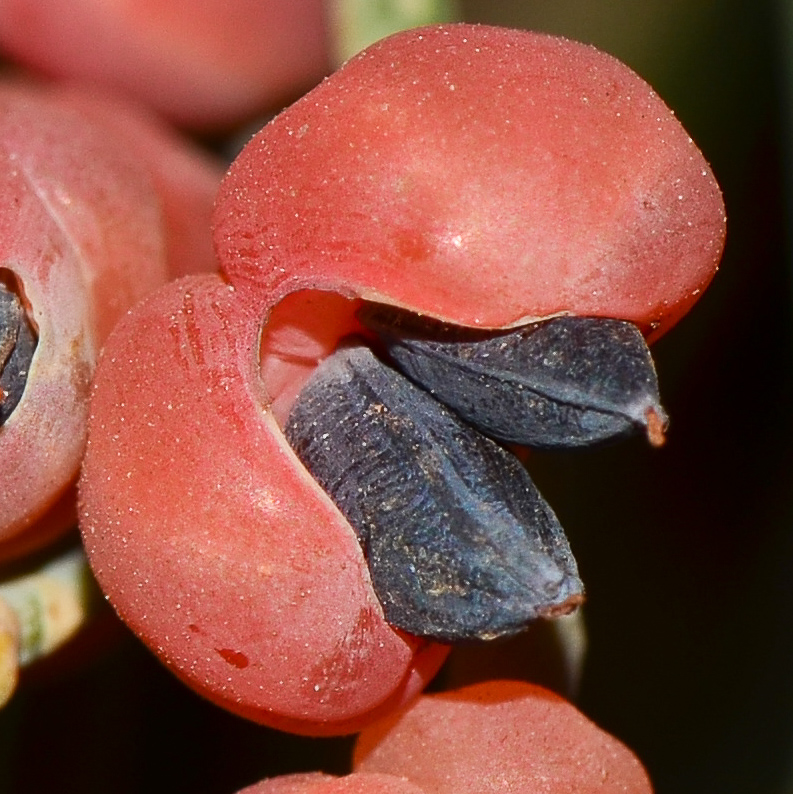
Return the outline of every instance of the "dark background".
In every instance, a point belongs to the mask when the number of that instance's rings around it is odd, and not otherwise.
[[[589,647],[578,704],[591,718],[629,744],[646,764],[659,794],[792,794],[793,788],[793,375],[790,257],[787,223],[790,195],[789,70],[793,61],[793,8],[766,0],[559,0],[469,3],[462,3],[464,18],[551,31],[594,43],[625,61],[651,83],[674,110],[711,163],[724,191],[729,218],[728,242],[721,271],[695,311],[654,348],[663,397],[672,420],[667,446],[657,451],[640,442],[587,453],[533,456],[530,470],[566,528],[588,590],[587,619]],[[177,683],[108,613],[53,661],[26,672],[19,692],[0,715],[0,792],[180,792],[229,794],[261,777],[304,769],[346,772],[350,740],[304,740],[250,725],[207,704]],[[542,664],[526,646],[511,644],[490,648],[490,660],[459,651],[454,668],[458,677],[509,672],[545,680]]]

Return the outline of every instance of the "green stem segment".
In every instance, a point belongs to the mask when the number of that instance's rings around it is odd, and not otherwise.
[[[461,18],[458,0],[331,0],[328,7],[332,44],[332,58],[334,66],[339,65],[374,42],[398,31],[435,23],[455,21]]]
[[[16,688],[20,668],[52,653],[60,647],[84,625],[98,601],[98,593],[82,548],[71,548],[36,569],[0,582],[0,707],[7,702]]]

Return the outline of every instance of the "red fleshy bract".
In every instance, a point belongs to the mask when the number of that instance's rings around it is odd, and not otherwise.
[[[22,400],[0,430],[0,451],[4,485],[0,495],[0,558],[19,555],[74,525],[74,494],[66,492],[76,478],[85,444],[89,386],[100,347],[118,318],[140,298],[178,272],[214,269],[215,262],[207,229],[214,194],[222,173],[217,165],[187,148],[139,110],[72,89],[44,88],[25,83],[7,82],[0,85],[0,177],[3,203],[0,265],[20,290],[39,336]]]
[[[354,767],[357,772],[377,772],[407,779],[431,794],[518,794],[537,791],[546,794],[651,794],[652,789],[646,773],[634,755],[622,744],[596,726],[564,699],[539,687],[524,683],[495,681],[443,694],[424,696],[406,710],[363,732],[356,747]]]
[[[83,536],[98,579],[122,617],[179,676],[213,700],[240,714],[285,729],[317,734],[353,730],[415,695],[443,658],[444,649],[399,635],[384,623],[354,532],[286,446],[279,425],[306,376],[355,327],[354,312],[361,299],[378,299],[459,324],[501,326],[563,312],[632,320],[657,337],[687,311],[715,273],[723,242],[725,209],[709,166],[665,105],[628,67],[590,47],[536,34],[460,24],[415,30],[385,40],[366,51],[277,118],[252,140],[224,179],[215,214],[215,239],[225,277],[196,277],[172,283],[133,310],[111,336],[97,374],[81,493]]]
[[[416,695],[442,660],[443,650],[414,641],[399,635],[386,624],[371,587],[363,556],[353,531],[296,460],[266,406],[267,397],[257,369],[259,319],[218,276],[179,279],[156,293],[120,322],[108,343],[97,371],[81,493],[83,536],[96,576],[120,614],[177,674],[211,699],[250,718],[292,730],[315,733],[352,731],[373,709]]]
[[[619,61],[587,45],[529,32],[457,24],[410,31],[375,44],[269,124],[243,149],[223,183],[216,210],[216,242],[223,268],[232,283],[256,294],[264,308],[287,292],[304,287],[330,290],[395,304],[458,324],[502,327],[559,313],[612,317],[631,321],[656,338],[685,314],[716,272],[725,232],[722,196],[707,163],[676,118],[646,83]]]

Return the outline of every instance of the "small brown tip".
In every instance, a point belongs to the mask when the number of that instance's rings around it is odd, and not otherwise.
[[[584,603],[585,597],[583,593],[577,593],[570,596],[562,603],[553,605],[546,608],[541,611],[541,616],[546,619],[552,619],[568,615]]]
[[[646,410],[646,421],[647,437],[650,444],[654,447],[662,447],[666,441],[665,432],[667,425],[666,417],[655,408],[651,407]]]

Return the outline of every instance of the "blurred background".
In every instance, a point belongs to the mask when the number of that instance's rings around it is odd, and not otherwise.
[[[576,455],[534,455],[529,468],[568,532],[587,590],[588,653],[576,702],[585,713],[632,748],[647,766],[658,793],[793,794],[793,320],[789,227],[791,174],[791,75],[793,71],[793,7],[779,0],[465,0],[457,8],[461,19],[554,32],[594,44],[626,62],[656,88],[703,150],[723,188],[729,218],[727,247],[720,274],[691,315],[654,347],[660,383],[671,422],[667,445],[656,451],[641,442]],[[20,690],[0,714],[0,792],[150,792],[228,794],[265,776],[307,769],[346,772],[350,739],[300,739],[248,724],[209,705],[180,685],[107,611],[79,638],[46,663],[25,670]],[[483,676],[512,675],[560,685],[542,641],[529,638],[482,650],[456,652],[435,686],[447,686]]]

